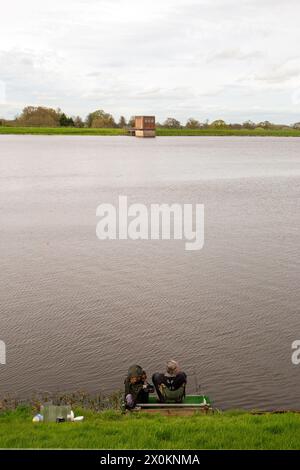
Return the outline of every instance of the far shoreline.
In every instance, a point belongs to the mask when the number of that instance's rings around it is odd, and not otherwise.
[[[257,137],[300,137],[300,129],[243,129],[189,129],[183,128],[179,129],[161,128],[156,128],[156,136],[161,137],[181,137],[191,137],[195,136],[199,137],[203,136],[224,137],[228,136]],[[127,133],[127,129],[113,128],[86,128],[64,127],[14,127],[0,126],[0,135],[42,135],[89,136],[126,136],[131,137]]]

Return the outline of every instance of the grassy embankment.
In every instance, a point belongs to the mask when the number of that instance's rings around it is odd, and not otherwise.
[[[32,415],[30,408],[23,407],[13,411],[5,412],[0,414],[0,448],[82,448],[115,449],[287,449],[300,449],[300,415],[291,413],[279,415],[270,414],[260,415],[254,415],[244,412],[228,412],[211,415],[195,415],[191,417],[166,417],[159,415],[136,414],[126,415],[113,411],[107,411],[99,413],[85,410],[76,410],[77,414],[82,414],[86,417],[84,423],[67,423],[57,424],[31,423]]]
[[[158,128],[156,132],[158,136],[267,136],[290,137],[300,137],[300,130],[292,129],[270,129],[272,130],[256,129],[251,130],[245,129],[215,129],[211,128],[203,129],[176,129]],[[0,134],[20,134],[43,135],[92,135],[96,136],[101,135],[108,135],[112,136],[117,135],[126,135],[126,131],[124,129],[108,128],[81,128],[61,127],[55,128],[33,127],[8,127],[0,126]]]
[[[0,134],[15,134],[46,135],[108,135],[124,135],[125,131],[123,129],[111,128],[83,128],[61,127],[56,128],[52,127],[6,127],[0,126]]]

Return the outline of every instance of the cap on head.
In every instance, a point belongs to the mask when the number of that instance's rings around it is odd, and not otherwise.
[[[169,360],[167,363],[167,373],[171,375],[175,375],[179,370],[179,365],[177,361],[173,360]]]

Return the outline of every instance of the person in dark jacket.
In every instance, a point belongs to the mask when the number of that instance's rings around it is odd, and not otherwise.
[[[125,387],[125,391],[124,400],[126,409],[131,410],[135,408],[138,403],[147,403],[149,398],[149,393],[153,392],[151,385],[148,384],[146,372],[138,365],[134,365],[129,368],[127,376],[124,382]]]
[[[185,390],[187,381],[187,377],[185,373],[181,371],[177,362],[173,360],[169,360],[167,364],[166,371],[165,373],[155,373],[152,378],[153,383],[154,385],[160,402],[172,402],[181,403],[185,395]]]

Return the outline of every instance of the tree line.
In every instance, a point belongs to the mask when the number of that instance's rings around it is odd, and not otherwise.
[[[85,120],[78,116],[68,116],[59,109],[54,109],[41,106],[36,107],[32,106],[28,106],[13,120],[0,119],[0,125],[5,126],[36,127],[72,127],[81,128],[85,127],[90,128],[127,128],[134,127],[135,123],[134,115],[128,120],[122,115],[116,123],[113,116],[103,110],[97,110],[88,114]],[[169,117],[161,123],[157,122],[156,127],[160,127],[172,129],[188,128],[189,129],[204,129],[208,128],[231,129],[280,129],[289,128],[300,129],[300,121],[290,125],[282,125],[274,124],[268,121],[264,121],[256,123],[250,120],[241,123],[227,123],[221,119],[215,120],[212,122],[207,121],[202,122],[194,118],[189,118],[185,124],[174,118]]]

